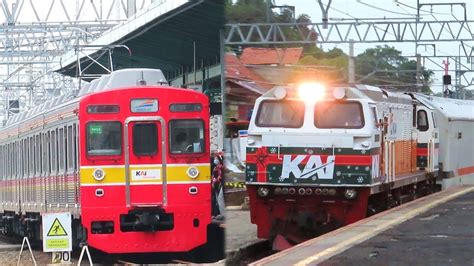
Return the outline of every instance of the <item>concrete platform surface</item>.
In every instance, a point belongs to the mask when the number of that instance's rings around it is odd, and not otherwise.
[[[464,186],[449,189],[411,202],[360,221],[353,224],[300,244],[294,247],[258,261],[252,265],[416,265],[474,265],[474,186]]]
[[[239,249],[244,248],[251,245],[261,241],[256,237],[257,233],[257,229],[256,225],[250,223],[250,215],[249,211],[240,210],[236,209],[234,210],[226,209],[226,223],[225,227],[226,241],[226,253],[235,252],[239,251]]]

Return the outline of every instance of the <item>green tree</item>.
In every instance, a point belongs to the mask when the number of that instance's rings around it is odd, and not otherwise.
[[[301,23],[311,23],[310,17],[308,15],[304,14],[299,15],[295,20],[293,10],[289,8],[271,9],[274,1],[258,0],[239,0],[235,2],[228,0],[226,3],[226,18],[229,23],[261,23],[265,22],[290,23],[294,22]],[[280,28],[288,40],[300,40],[302,36],[308,36],[316,42],[316,32],[311,32],[309,28],[305,26],[294,27],[293,25],[281,26]],[[300,45],[296,44],[282,46],[285,47],[289,47],[302,46]],[[257,33],[253,33],[255,34],[252,39],[258,39]],[[242,29],[246,35],[248,29]],[[304,45],[305,49],[312,45]],[[278,33],[275,37],[279,38]],[[280,12],[274,12],[274,10],[278,11]]]
[[[226,1],[226,18],[229,23],[252,23],[265,22],[266,16],[267,4],[265,0],[239,0],[235,3],[231,0]]]
[[[400,52],[394,48],[385,45],[367,49],[356,57],[355,67],[356,75],[356,80],[360,83],[383,86],[383,85],[394,86],[403,90],[416,90],[416,61],[403,57]],[[432,81],[431,79],[433,72],[422,67],[421,72],[423,81],[422,92],[431,93],[429,86]]]

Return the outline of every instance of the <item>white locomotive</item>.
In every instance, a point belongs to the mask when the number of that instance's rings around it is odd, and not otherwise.
[[[474,183],[474,106],[473,102],[432,97],[416,93],[397,93],[366,85],[358,85],[351,87],[328,87],[318,84],[302,84],[297,87],[276,87],[257,99],[248,132],[246,167],[246,183],[250,199],[251,219],[258,227],[258,237],[274,239],[279,234],[291,239],[307,237],[354,222],[374,213],[436,190],[436,179],[452,178],[442,181],[445,185],[463,182]]]

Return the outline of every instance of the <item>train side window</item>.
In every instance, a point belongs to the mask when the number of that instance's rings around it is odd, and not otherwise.
[[[28,169],[27,164],[27,160],[26,156],[27,154],[26,143],[26,139],[23,139],[21,145],[23,146],[21,147],[22,153],[22,168],[23,168],[22,172],[22,176],[23,178],[27,175]]]
[[[70,171],[74,170],[74,152],[73,145],[74,147],[73,130],[73,126],[71,125],[70,124],[67,128],[67,140],[66,138],[67,144],[67,170]]]
[[[87,154],[91,156],[107,156],[120,155],[122,151],[122,126],[120,122],[89,122],[87,125]]]
[[[74,146],[74,169],[77,173],[77,171],[79,167],[79,158],[78,143],[77,128],[77,124],[74,124],[73,127]]]
[[[64,129],[62,128],[60,128],[58,133],[59,133],[57,137],[58,141],[58,169],[62,172],[64,169],[64,161],[66,157],[64,143]]]
[[[417,113],[417,129],[421,131],[427,131],[429,127],[428,121],[428,117],[426,111],[424,110],[419,110]]]
[[[37,176],[41,175],[41,171],[42,167],[41,158],[42,148],[41,143],[40,134],[39,134],[35,136],[36,140],[35,142],[36,148],[36,161],[37,159],[36,168],[36,174]]]
[[[51,132],[51,155],[50,159],[51,163],[51,170],[53,174],[55,174],[57,169],[57,152],[56,131],[54,130],[52,131]]]
[[[200,153],[204,152],[205,147],[204,136],[204,122],[201,120],[171,120],[169,123],[170,148],[169,149],[171,153],[176,154],[196,153]]]
[[[158,131],[157,127],[155,123],[138,123],[133,126],[133,150],[135,155],[140,156],[149,156],[156,155],[158,148]]]
[[[47,134],[47,140],[46,144],[47,146],[47,167],[48,175],[51,175],[52,171],[51,155],[52,151],[50,143],[51,143],[51,131],[48,131]]]
[[[42,173],[45,177],[47,174],[47,148],[46,133],[42,133],[41,136],[42,153],[41,154],[42,172]]]
[[[374,122],[374,127],[377,128],[378,121],[377,116],[376,108],[377,107],[373,106],[372,105],[371,110],[373,116]]]
[[[0,146],[0,179],[3,180],[4,180],[4,168],[3,159],[4,157],[3,146]]]
[[[34,156],[34,139],[33,137],[29,137],[29,172],[29,177],[32,177],[34,174],[35,165]]]

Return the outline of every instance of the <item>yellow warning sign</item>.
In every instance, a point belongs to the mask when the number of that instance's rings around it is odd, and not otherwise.
[[[58,218],[56,218],[50,228],[47,234],[47,236],[67,236],[67,232],[66,231],[60,222]]]

